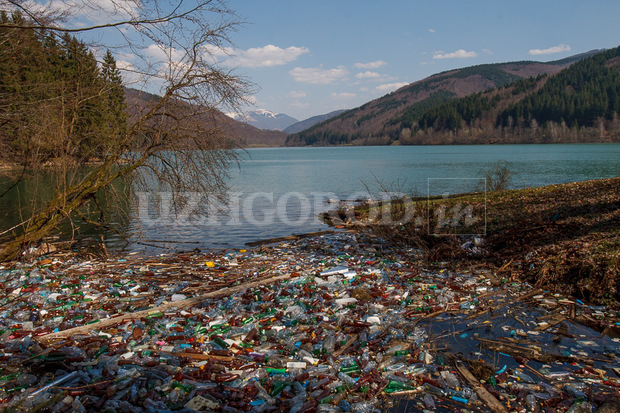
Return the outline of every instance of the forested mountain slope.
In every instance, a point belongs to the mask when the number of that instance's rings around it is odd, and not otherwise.
[[[608,60],[607,54],[615,52],[593,51],[558,61],[545,63],[527,61],[475,66],[438,74],[404,87],[396,91],[306,130],[288,137],[286,145],[337,145],[400,144],[485,143],[505,141],[518,142],[524,140],[533,141],[532,135],[519,128],[508,129],[496,119],[500,112],[536,92],[550,79],[576,62],[589,61],[594,55],[599,60]],[[549,137],[550,141],[561,139],[572,140],[581,138],[554,130]],[[589,130],[583,137],[588,141],[608,138],[608,134],[592,138]],[[513,123],[513,126],[523,127],[523,123]]]

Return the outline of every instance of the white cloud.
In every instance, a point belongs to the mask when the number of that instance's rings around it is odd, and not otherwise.
[[[229,57],[233,55],[235,51],[232,47],[226,47],[218,46],[210,44],[205,44],[201,50],[210,55],[216,57]]]
[[[545,49],[532,49],[527,52],[531,55],[544,55],[557,53],[566,52],[571,50],[571,47],[568,45],[560,44],[560,45],[552,47]]]
[[[410,83],[404,82],[399,82],[397,83],[383,84],[376,87],[375,89],[380,92],[390,92],[398,89],[409,84]]]
[[[359,73],[355,75],[356,78],[361,79],[376,79],[381,77],[381,75],[379,73],[370,71],[364,71],[366,72]]]
[[[334,99],[341,100],[346,100],[351,99],[356,97],[356,95],[355,93],[343,92],[341,93],[331,93],[331,97]]]
[[[107,24],[119,21],[127,20],[139,17],[139,2],[135,1],[125,1],[121,2],[113,0],[99,0],[95,2],[86,0],[53,0],[45,2],[31,0],[27,1],[26,8],[45,15],[63,14],[67,20],[79,27],[85,27],[89,25],[83,21],[75,21],[85,19],[92,23],[99,24]]]
[[[345,80],[348,75],[348,70],[343,66],[338,66],[337,68],[329,69],[323,69],[322,67],[316,68],[306,68],[296,67],[289,72],[295,81],[318,85],[325,85],[334,83],[341,80]]]
[[[135,70],[135,68],[132,63],[129,62],[124,60],[116,60],[116,65],[119,70]]]
[[[292,98],[297,98],[295,99],[303,98],[307,96],[306,92],[302,91],[290,91],[287,95],[287,97]]]
[[[173,76],[173,77],[189,69],[188,61],[184,61],[186,56],[185,52],[182,50],[164,47],[163,45],[153,44],[144,49],[144,55],[149,58],[154,68],[158,70],[159,75],[163,77]]]
[[[433,59],[442,59],[463,58],[472,58],[478,56],[476,52],[472,51],[467,51],[463,49],[460,49],[456,51],[451,53],[445,53],[442,51],[437,51],[433,53]]]
[[[231,57],[226,61],[226,65],[248,67],[270,67],[283,65],[291,62],[295,60],[301,55],[310,52],[306,47],[297,47],[293,46],[283,49],[277,46],[271,44],[262,47],[252,48],[246,50],[236,49],[225,49],[219,52],[217,50],[214,55],[221,55],[224,51]]]
[[[161,45],[155,44],[150,44],[144,51],[147,56],[157,59],[161,62],[170,62],[168,61],[177,62],[183,58],[184,54],[182,51],[172,48],[166,48]]]
[[[431,28],[432,29],[429,29],[427,30],[431,33],[436,33],[436,30]]]
[[[354,66],[359,69],[376,69],[383,66],[387,65],[386,61],[378,60],[377,61],[365,63],[355,63]]]
[[[126,60],[116,60],[116,67],[120,70],[123,81],[126,85],[136,84],[144,80],[143,76],[139,72],[132,63]]]
[[[251,95],[249,96],[244,96],[243,99],[245,102],[251,105],[255,105],[258,103],[258,99],[255,96]]]

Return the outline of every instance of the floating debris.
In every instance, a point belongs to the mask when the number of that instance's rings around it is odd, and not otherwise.
[[[341,232],[293,240],[254,249],[212,253],[194,253],[78,262],[44,258],[30,264],[20,262],[0,269],[3,292],[0,302],[0,406],[10,411],[110,411],[114,412],[215,411],[367,412],[376,411],[591,411],[612,406],[620,396],[620,352],[617,311],[533,288],[526,283],[497,280],[491,268],[475,267],[459,271],[419,261],[419,250],[398,248],[362,234]]]

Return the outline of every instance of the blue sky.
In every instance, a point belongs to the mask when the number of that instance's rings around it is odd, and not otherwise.
[[[353,108],[390,92],[401,86],[445,70],[479,64],[523,60],[551,61],[594,49],[609,48],[620,45],[620,0],[575,1],[571,0],[514,1],[496,0],[430,0],[418,1],[320,0],[308,1],[286,0],[235,0],[227,3],[246,23],[231,35],[233,55],[222,63],[235,67],[236,73],[246,76],[257,85],[258,91],[253,97],[256,107],[284,113],[301,120],[337,109]]]
[[[406,85],[443,71],[480,64],[525,60],[551,61],[596,49],[612,48],[620,45],[620,0],[382,0],[228,0],[227,5],[246,23],[230,34],[232,44],[224,50],[213,51],[220,64],[253,82],[258,92],[248,99],[258,108],[285,113],[300,120],[339,109],[354,108]],[[123,20],[141,9],[155,8],[155,2],[146,0],[33,0],[38,4],[52,10],[69,11],[74,15],[74,24],[79,26]],[[142,36],[142,43],[133,49],[113,48],[119,67],[125,69],[126,79],[136,78],[138,60],[137,49],[147,59],[176,61],[179,50],[173,50],[168,54]],[[83,35],[101,45],[98,56],[113,43],[130,38],[131,28],[125,27],[120,30],[95,31]],[[175,0],[162,0],[161,5],[171,7],[179,2]],[[198,0],[183,0],[183,7],[190,8]],[[145,89],[157,93],[157,84],[147,84]]]

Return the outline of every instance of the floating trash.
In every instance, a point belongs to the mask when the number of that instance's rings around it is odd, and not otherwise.
[[[7,265],[0,271],[3,293],[0,302],[0,405],[8,411],[256,411],[329,412],[416,411],[590,411],[615,403],[620,391],[620,372],[617,310],[588,304],[538,290],[525,283],[501,283],[489,268],[452,269],[419,261],[419,251],[403,249],[354,233],[335,233],[246,250],[137,257],[100,261],[85,261],[50,259]]]

